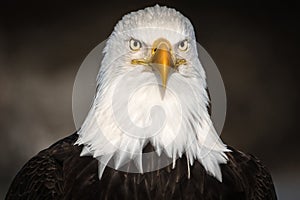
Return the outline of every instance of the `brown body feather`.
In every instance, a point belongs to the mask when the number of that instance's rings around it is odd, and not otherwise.
[[[232,152],[227,153],[229,160],[227,164],[221,166],[223,178],[222,184],[213,177],[207,174],[205,170],[200,163],[195,162],[191,169],[190,179],[188,176],[186,162],[186,158],[177,159],[175,170],[171,165],[157,171],[140,174],[129,173],[117,171],[107,166],[100,181],[98,177],[98,161],[90,157],[79,157],[82,147],[73,145],[79,136],[75,133],[74,134],[59,141],[53,145],[39,153],[26,163],[16,176],[12,183],[6,196],[6,200],[27,199],[33,200],[58,199],[70,199],[74,200],[81,199],[101,200],[140,199],[157,199],[161,200],[178,199],[197,199],[201,200],[228,199],[232,200],[237,199],[277,199],[273,183],[270,174],[260,161],[253,156],[245,154],[230,147]]]

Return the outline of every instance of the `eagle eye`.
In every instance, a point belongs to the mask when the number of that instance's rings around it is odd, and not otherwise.
[[[184,51],[186,51],[187,50],[189,45],[188,46],[188,42],[186,39],[184,40],[178,43],[180,44],[178,46],[179,50]]]
[[[130,39],[129,44],[130,49],[133,51],[138,51],[141,47],[141,42],[135,39]]]

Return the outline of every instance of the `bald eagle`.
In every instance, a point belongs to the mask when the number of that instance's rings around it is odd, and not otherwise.
[[[77,132],[57,142],[39,153],[27,162],[15,177],[6,196],[6,200],[25,199],[138,199],[277,199],[271,176],[266,168],[256,157],[244,153],[224,144],[219,137],[212,123],[208,109],[209,103],[205,73],[197,54],[195,34],[191,22],[176,10],[158,5],[127,14],[116,25],[106,44],[104,55],[97,78],[97,90],[89,112],[83,124]]]

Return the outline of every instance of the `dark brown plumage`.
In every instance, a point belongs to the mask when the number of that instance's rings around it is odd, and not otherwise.
[[[232,148],[232,152],[227,153],[229,160],[228,164],[222,166],[223,183],[219,182],[213,177],[207,174],[202,165],[197,162],[191,167],[191,176],[188,180],[186,158],[177,159],[175,170],[170,165],[160,170],[143,174],[139,174],[120,172],[108,167],[105,170],[101,180],[98,179],[98,161],[90,157],[79,157],[82,147],[73,145],[79,136],[75,133],[59,141],[48,148],[42,151],[28,161],[16,176],[12,183],[6,196],[6,200],[27,199],[35,200],[58,199],[94,199],[92,200],[113,199],[157,199],[161,200],[168,199],[231,199],[229,200],[238,199],[277,199],[271,177],[267,170],[258,159],[253,156],[245,154]]]

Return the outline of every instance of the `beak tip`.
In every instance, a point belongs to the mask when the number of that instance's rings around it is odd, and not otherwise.
[[[163,100],[165,96],[166,90],[166,85],[162,85],[162,87],[160,87],[161,100],[162,99]]]

